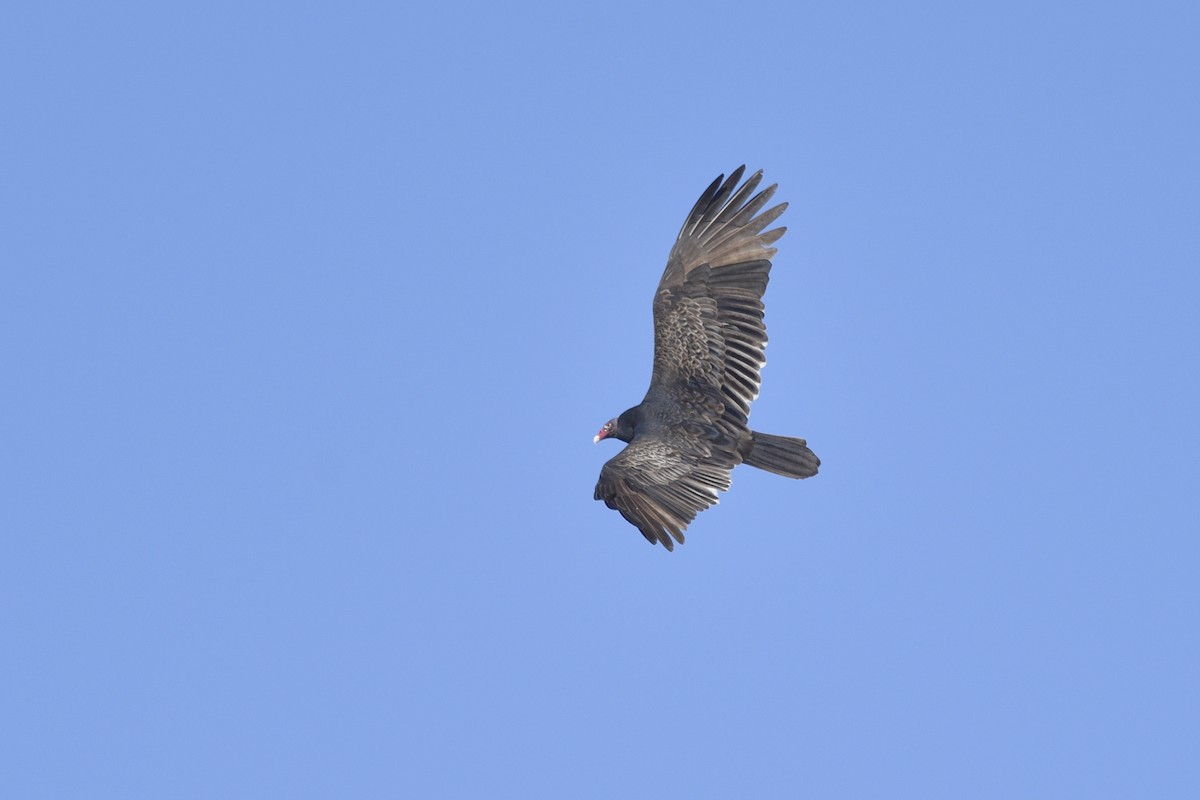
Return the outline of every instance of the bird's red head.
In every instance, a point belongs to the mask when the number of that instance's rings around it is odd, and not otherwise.
[[[613,419],[604,424],[594,438],[594,443],[597,443],[601,440],[607,438],[613,434],[617,426],[617,419]]]

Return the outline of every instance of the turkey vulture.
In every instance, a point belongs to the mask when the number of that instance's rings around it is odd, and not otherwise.
[[[754,194],[763,177],[760,170],[738,187],[746,167],[741,166],[726,179],[720,175],[700,197],[684,223],[668,259],[652,304],[655,334],[653,372],[644,401],[603,425],[593,441],[614,437],[629,445],[603,466],[594,496],[638,528],[647,540],[673,550],[675,541],[684,542],[684,530],[699,512],[718,502],[717,492],[729,489],[732,469],[742,462],[793,479],[816,475],[820,462],[803,439],[764,434],[748,429],[749,404],[758,396],[766,342],[762,301],[775,248],[770,246],[784,234],[786,227],[763,231],[785,211],[786,202],[762,211],[775,192],[776,184]]]

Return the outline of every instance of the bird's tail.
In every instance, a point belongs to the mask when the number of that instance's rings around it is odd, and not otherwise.
[[[744,460],[746,464],[790,478],[806,478],[817,474],[820,460],[808,447],[804,439],[779,436],[752,431],[752,448]]]

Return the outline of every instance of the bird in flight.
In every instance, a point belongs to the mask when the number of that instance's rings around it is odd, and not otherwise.
[[[786,208],[785,202],[764,210],[776,190],[776,184],[755,193],[763,177],[759,170],[739,186],[746,168],[742,165],[727,178],[719,176],[700,197],[687,218],[672,249],[653,300],[654,356],[650,386],[642,402],[604,424],[593,441],[615,438],[629,444],[603,466],[594,497],[618,512],[653,544],[662,543],[668,551],[684,541],[684,531],[699,512],[718,502],[718,492],[730,488],[732,468],[743,463],[794,479],[815,476],[821,462],[802,439],[753,432],[747,425],[751,402],[758,396],[766,342],[763,300],[776,242],[787,230],[783,227],[765,230]]]

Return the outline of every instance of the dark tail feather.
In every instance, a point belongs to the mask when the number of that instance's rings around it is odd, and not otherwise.
[[[820,460],[808,447],[804,439],[779,436],[752,431],[752,448],[743,463],[777,474],[792,478],[806,478],[817,474]]]

